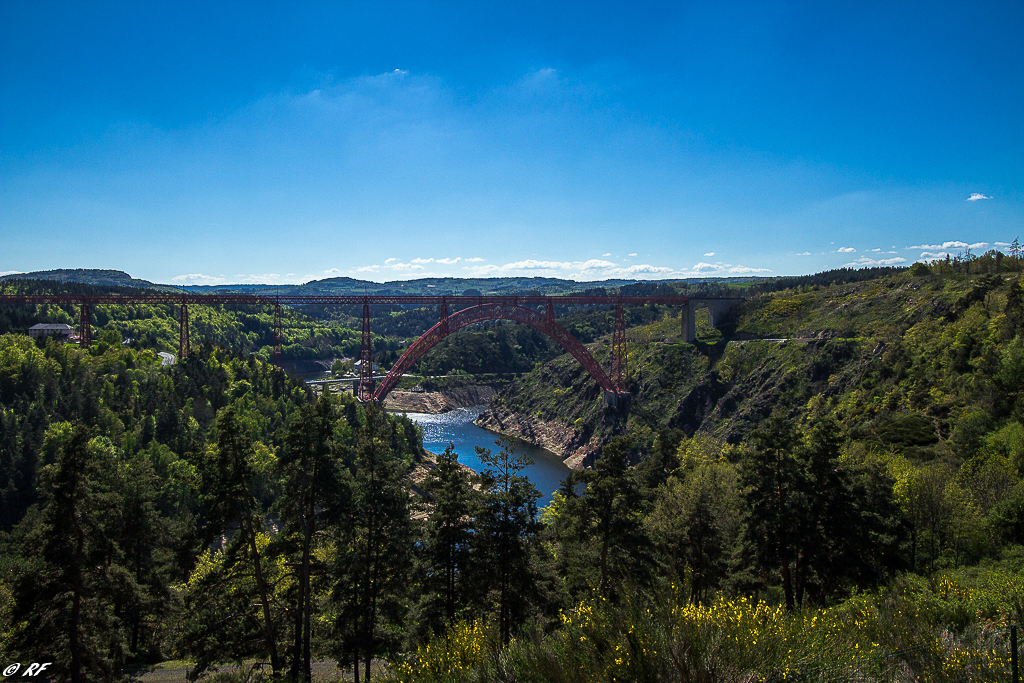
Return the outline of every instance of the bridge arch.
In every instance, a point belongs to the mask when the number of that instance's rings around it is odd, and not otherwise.
[[[549,309],[547,317],[531,309],[508,303],[489,303],[466,308],[447,316],[418,338],[405,352],[373,392],[372,400],[382,402],[404,374],[418,360],[445,337],[469,325],[489,320],[510,320],[528,325],[546,334],[556,341],[580,363],[605,391],[618,392],[617,388],[587,349],[564,328],[554,321]]]

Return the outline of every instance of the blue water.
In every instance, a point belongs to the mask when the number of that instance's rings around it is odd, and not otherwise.
[[[451,441],[461,463],[478,472],[484,468],[475,452],[475,447],[480,446],[498,451],[494,442],[498,435],[477,426],[472,423],[485,407],[480,407],[463,408],[440,414],[407,413],[408,417],[421,426],[424,435],[423,446],[430,452],[441,453]],[[517,439],[517,452],[529,455],[535,462],[523,471],[542,494],[537,506],[544,506],[551,502],[551,494],[559,488],[561,482],[570,471],[557,455]]]

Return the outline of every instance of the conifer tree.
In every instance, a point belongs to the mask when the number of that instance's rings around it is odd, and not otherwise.
[[[537,500],[541,495],[527,477],[520,474],[533,460],[526,455],[517,453],[514,437],[501,436],[495,442],[499,449],[495,455],[490,449],[476,447],[477,454],[486,467],[482,475],[484,493],[477,527],[481,554],[491,570],[487,583],[492,602],[497,604],[500,639],[504,643],[510,642],[513,628],[522,623],[535,596],[536,582],[530,565],[537,534],[541,527],[537,520]]]
[[[107,532],[109,486],[103,477],[115,467],[112,449],[98,440],[93,442],[89,428],[60,422],[48,429],[44,448],[54,454],[54,462],[43,469],[40,483],[45,502],[39,514],[26,517],[17,531],[23,558],[14,586],[13,632],[6,639],[18,661],[54,661],[54,675],[74,683],[89,680],[114,680],[120,669],[121,632],[112,605],[115,548]]]
[[[781,577],[786,609],[793,610],[795,603],[792,564],[795,558],[797,535],[795,525],[798,508],[797,496],[805,486],[802,467],[796,457],[797,436],[790,422],[783,416],[776,413],[769,417],[751,435],[751,449],[743,460],[741,473],[748,509],[745,532],[749,549],[753,551],[754,563],[763,570],[777,570]]]
[[[292,680],[311,681],[311,642],[313,553],[317,535],[344,515],[349,493],[345,467],[352,430],[341,416],[337,400],[326,394],[315,403],[304,405],[289,427],[285,447],[277,461],[282,483],[282,493],[278,503],[286,537],[298,555],[295,598],[292,608],[294,621],[294,637],[289,675]]]
[[[360,663],[368,682],[371,677],[371,665],[374,658],[393,646],[403,625],[413,540],[409,509],[409,495],[406,465],[392,448],[395,425],[380,408],[370,405],[365,409],[363,425],[358,434],[356,452],[351,467],[351,500],[345,516],[333,527],[336,549],[333,571],[334,583],[332,594],[338,609],[335,619],[337,653],[341,662],[353,663],[355,681],[360,681]]]
[[[452,625],[468,606],[471,596],[472,584],[470,547],[473,536],[473,515],[476,496],[470,481],[470,474],[459,462],[453,444],[449,443],[444,452],[438,455],[436,468],[431,470],[421,486],[429,513],[425,523],[420,561],[420,572],[422,576],[422,594],[418,608],[418,623],[423,635],[441,632]]]
[[[566,499],[565,508],[559,518],[557,534],[564,547],[564,560],[572,591],[579,592],[588,587],[598,589],[610,596],[615,596],[617,587],[626,581],[644,584],[649,578],[654,562],[651,545],[643,524],[642,508],[643,504],[636,473],[629,466],[630,439],[616,436],[603,448],[593,470],[578,473],[574,479],[586,483],[586,488],[580,496]]]
[[[233,531],[234,535],[229,544],[229,557],[232,563],[238,562],[241,555],[253,574],[258,595],[262,639],[264,650],[269,657],[275,673],[280,671],[275,622],[270,601],[270,592],[265,576],[258,535],[263,529],[263,516],[253,492],[255,478],[254,463],[255,444],[245,429],[233,404],[221,410],[217,418],[217,442],[215,447],[209,449],[203,472],[204,497],[208,512],[208,522],[219,533]]]

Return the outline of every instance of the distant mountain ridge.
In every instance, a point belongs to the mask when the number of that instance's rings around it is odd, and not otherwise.
[[[0,280],[32,279],[65,282],[75,282],[90,285],[130,287],[161,290],[176,290],[180,289],[169,285],[161,285],[145,280],[134,278],[124,271],[103,269],[54,269],[56,270],[38,271],[23,273],[16,273],[0,276]]]
[[[451,278],[427,278],[380,283],[343,277],[315,280],[299,285],[239,284],[174,286],[134,278],[124,271],[103,269],[56,269],[0,276],[0,280],[25,279],[51,280],[87,284],[144,288],[165,291],[186,291],[197,294],[232,291],[251,293],[293,295],[406,294],[422,295],[433,294],[461,295],[470,290],[470,294],[507,294],[528,292],[555,295],[597,289],[612,289],[647,281],[634,279],[615,279],[581,282],[556,278],[541,277]],[[757,276],[730,278],[687,278],[688,283],[711,282],[747,282],[765,279]]]

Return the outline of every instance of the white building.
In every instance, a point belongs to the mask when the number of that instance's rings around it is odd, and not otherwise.
[[[28,329],[28,335],[34,339],[51,336],[59,337],[65,340],[72,336],[74,330],[70,325],[64,324],[37,324]]]

